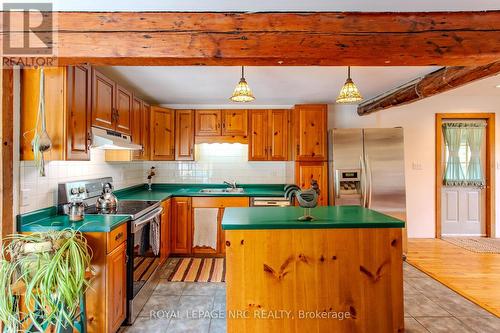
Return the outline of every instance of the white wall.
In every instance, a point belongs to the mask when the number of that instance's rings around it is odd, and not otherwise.
[[[407,207],[407,224],[409,237],[424,238],[432,238],[435,234],[435,166],[435,113],[475,113],[479,112],[496,113],[496,132],[500,129],[498,122],[500,117],[500,89],[495,88],[495,85],[500,84],[500,76],[484,80],[438,95],[407,105],[384,110],[373,114],[361,117],[356,114],[356,106],[346,106],[330,105],[329,110],[329,128],[370,127],[391,127],[400,126],[404,128],[405,142],[405,160]],[[496,236],[500,238],[500,210],[496,209]],[[496,134],[495,151],[497,161],[500,157],[500,135]],[[499,164],[496,162],[496,188],[500,188]],[[413,163],[422,165],[420,170],[412,168]],[[500,202],[500,195],[496,195],[496,207]]]

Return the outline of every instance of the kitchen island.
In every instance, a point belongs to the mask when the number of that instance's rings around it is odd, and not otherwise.
[[[402,230],[405,222],[359,206],[337,206],[332,207],[317,207],[311,211],[316,220],[305,222],[296,220],[303,214],[303,209],[298,207],[274,208],[227,208],[221,225],[226,235],[227,332],[366,332],[375,333],[400,332],[404,330],[402,252]]]

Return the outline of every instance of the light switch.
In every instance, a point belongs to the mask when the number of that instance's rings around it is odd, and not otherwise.
[[[20,206],[25,207],[25,206],[29,206],[30,202],[29,201],[29,192],[32,190],[28,189],[21,189],[20,192],[21,196],[20,201]]]
[[[419,162],[415,161],[413,162],[412,163],[412,169],[415,170],[422,170],[422,164]]]

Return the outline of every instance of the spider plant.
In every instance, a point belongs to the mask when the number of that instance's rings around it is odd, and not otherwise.
[[[60,231],[55,231],[27,234],[15,234],[5,239],[0,256],[0,290],[5,291],[0,293],[0,320],[4,325],[4,330],[8,332],[17,332],[26,320],[42,333],[47,326],[66,327],[73,326],[75,318],[79,315],[80,298],[89,286],[90,281],[86,277],[86,273],[91,271],[90,263],[92,255],[91,250],[82,234],[78,230],[67,229]],[[19,285],[23,290],[19,299]]]

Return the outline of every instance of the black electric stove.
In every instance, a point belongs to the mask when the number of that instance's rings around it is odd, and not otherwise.
[[[133,221],[160,206],[159,201],[150,201],[128,200],[118,200],[117,208],[111,209],[102,209],[98,208],[94,205],[88,206],[85,210],[85,214],[103,214],[124,215],[130,215]]]

